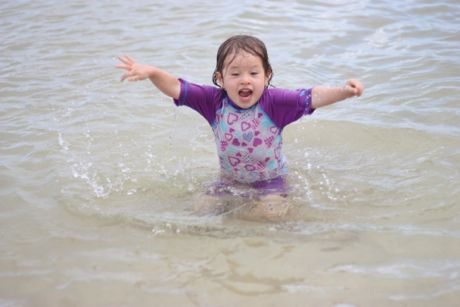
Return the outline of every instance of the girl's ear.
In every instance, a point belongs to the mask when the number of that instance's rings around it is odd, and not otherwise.
[[[220,87],[223,87],[223,83],[222,74],[220,72],[216,72],[215,74],[217,83]]]
[[[271,72],[268,72],[265,78],[265,86],[268,87],[269,83],[270,78],[271,80],[272,74]]]

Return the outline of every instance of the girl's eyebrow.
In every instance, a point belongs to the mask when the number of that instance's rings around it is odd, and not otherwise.
[[[230,69],[240,69],[240,66],[236,64],[235,65],[231,65],[227,68]],[[252,69],[258,69],[261,67],[258,65],[254,65],[248,68]]]

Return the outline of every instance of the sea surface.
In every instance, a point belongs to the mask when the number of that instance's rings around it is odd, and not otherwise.
[[[4,0],[0,4],[0,306],[371,306],[458,306],[460,298],[460,7],[459,1],[340,1],[182,1],[20,1]],[[317,85],[342,86],[347,79],[358,78],[365,86],[364,96],[325,107],[287,127],[284,132],[284,149],[289,165],[291,215],[278,222],[250,221],[227,214],[199,215],[193,209],[208,185],[218,177],[218,162],[211,128],[199,114],[185,107],[178,108],[148,82],[120,82],[121,71],[114,68],[118,55],[128,55],[142,63],[156,65],[177,76],[201,84],[210,84],[218,45],[233,34],[252,34],[266,42],[274,72],[274,86],[293,89]]]

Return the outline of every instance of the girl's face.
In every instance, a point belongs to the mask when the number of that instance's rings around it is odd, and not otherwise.
[[[260,98],[264,90],[265,86],[267,86],[269,78],[264,70],[261,58],[250,53],[242,51],[235,56],[231,53],[224,62],[223,71],[222,73],[217,72],[217,80],[223,89],[225,89],[231,100],[239,107],[245,109],[249,108],[256,104]]]

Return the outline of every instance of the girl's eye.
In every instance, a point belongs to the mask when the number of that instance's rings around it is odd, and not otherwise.
[[[258,72],[252,72],[251,75],[255,76],[259,74]]]
[[[233,73],[230,75],[235,77],[240,75],[237,73]]]

